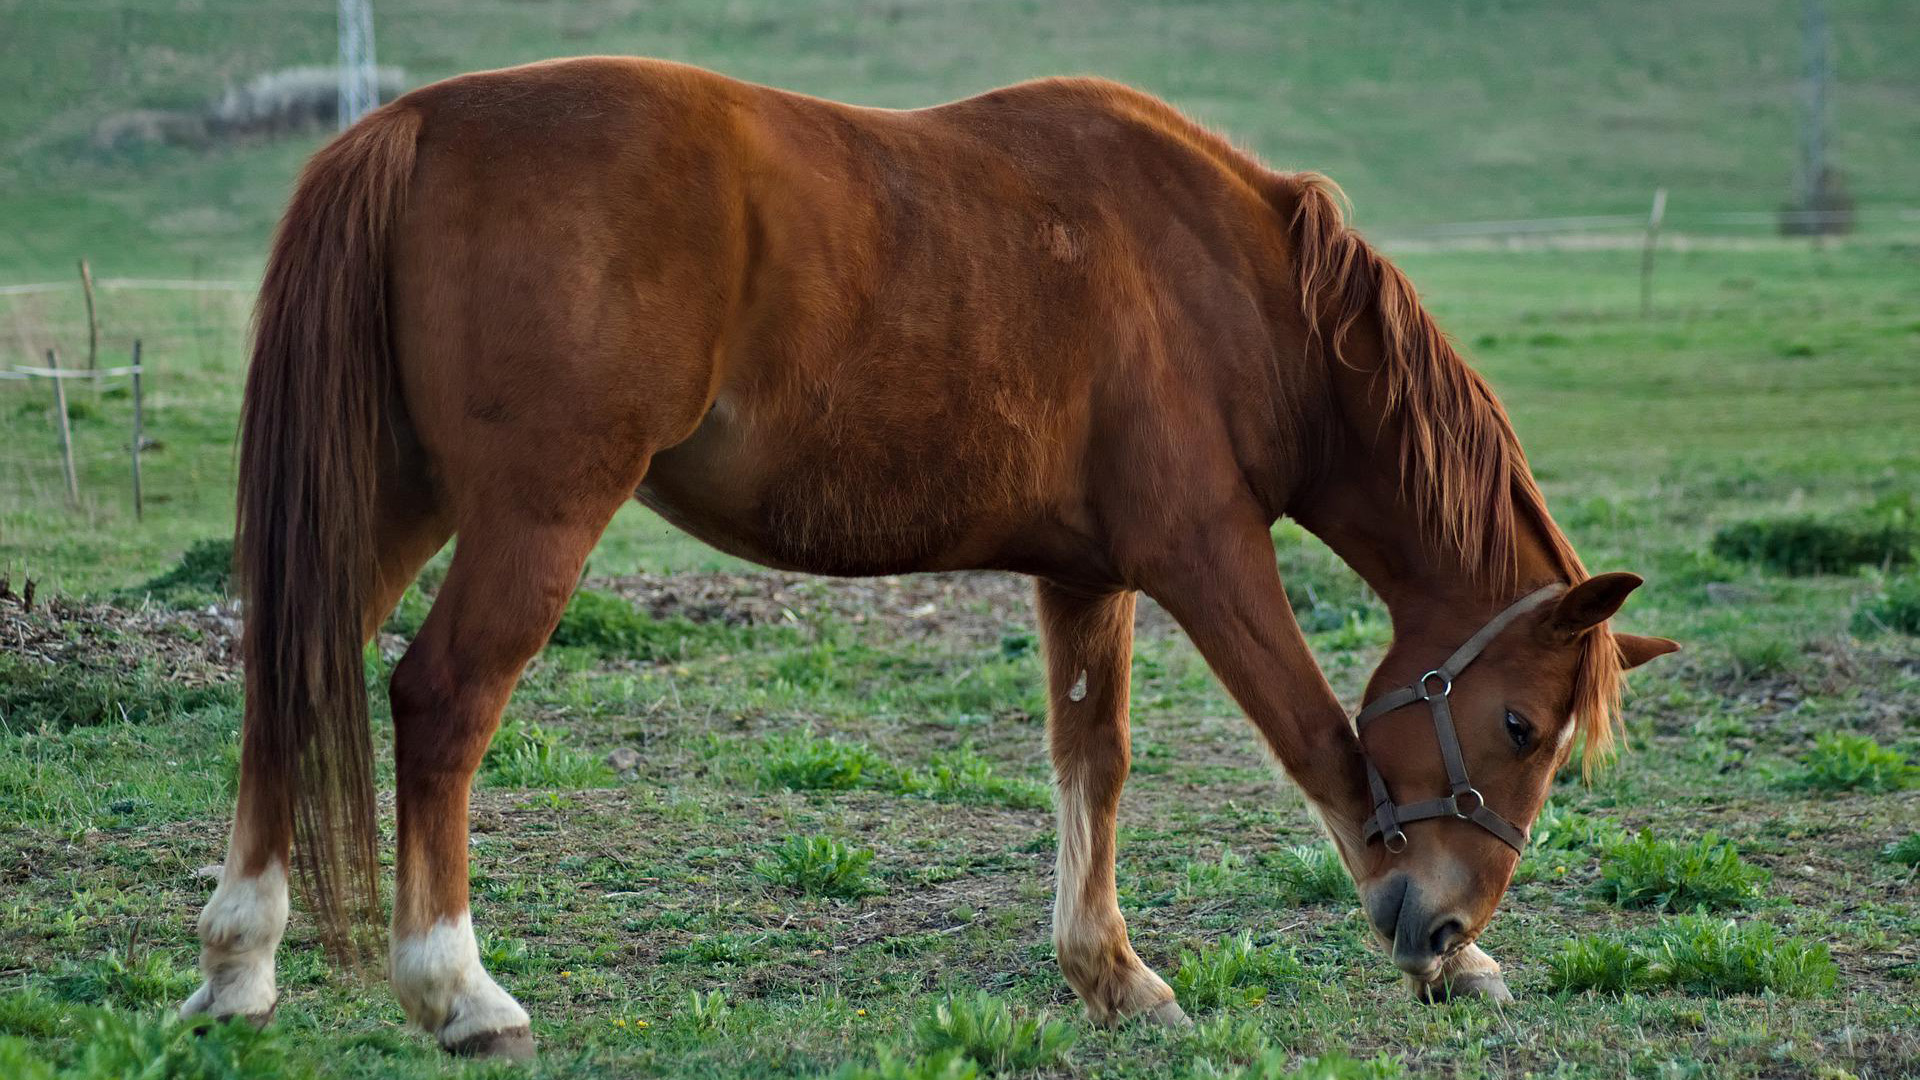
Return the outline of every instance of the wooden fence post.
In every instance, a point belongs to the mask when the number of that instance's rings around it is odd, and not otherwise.
[[[78,489],[64,381],[61,377],[56,349],[47,349],[48,369],[53,372],[54,390],[58,429],[60,435],[69,505],[78,507]]]
[[[141,464],[143,441],[142,366],[142,342],[137,337],[133,344],[131,382],[133,412],[132,429],[132,488],[137,520],[143,520],[143,506]]]
[[[82,257],[78,264],[83,287],[89,332],[87,367],[89,371],[98,372],[98,328],[93,280],[87,258]],[[99,390],[99,376],[95,375],[95,390]]]
[[[1656,188],[1646,230],[1641,267],[1641,291],[1640,316],[1644,319],[1650,317],[1652,304],[1652,281],[1658,236],[1664,216],[1668,192],[1664,187]]]

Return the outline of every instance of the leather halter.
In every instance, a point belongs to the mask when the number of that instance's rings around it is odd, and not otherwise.
[[[1356,718],[1356,731],[1363,731],[1368,723],[1393,710],[1422,701],[1429,705],[1435,733],[1452,789],[1448,797],[1411,803],[1395,804],[1377,767],[1362,748],[1375,811],[1367,826],[1366,841],[1380,836],[1388,851],[1398,853],[1407,847],[1407,838],[1400,823],[1451,816],[1477,824],[1520,853],[1528,840],[1528,831],[1489,808],[1470,781],[1448,703],[1454,680],[1487,646],[1517,619],[1559,595],[1567,586],[1555,582],[1521,598],[1487,622],[1439,666],[1412,683],[1384,693],[1363,708]]]

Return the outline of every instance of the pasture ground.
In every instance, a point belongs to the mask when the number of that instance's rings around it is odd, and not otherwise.
[[[1704,245],[1663,253],[1657,312],[1639,319],[1630,251],[1425,253],[1400,259],[1509,405],[1559,518],[1594,569],[1632,568],[1649,576],[1622,621],[1688,645],[1635,677],[1628,753],[1589,784],[1563,778],[1547,828],[1483,944],[1506,965],[1517,1004],[1420,1006],[1406,999],[1344,888],[1318,871],[1316,830],[1190,646],[1154,609],[1143,608],[1135,673],[1135,773],[1122,810],[1121,895],[1140,954],[1170,979],[1181,968],[1194,1031],[1088,1028],[1054,969],[1047,929],[1053,864],[1037,661],[1024,585],[991,575],[839,583],[756,572],[674,536],[636,509],[622,516],[589,569],[595,595],[529,671],[475,795],[473,888],[486,962],[531,1011],[544,1056],[527,1075],[817,1076],[899,1055],[888,1076],[940,1075],[923,1055],[941,1039],[915,1027],[947,994],[989,990],[1021,1016],[1050,1012],[1077,1036],[1063,1056],[1037,1051],[1006,1074],[1118,1077],[1277,1075],[1323,1052],[1377,1060],[1350,1075],[1902,1076],[1920,1057],[1920,920],[1911,837],[1920,818],[1910,764],[1920,747],[1920,669],[1915,639],[1860,613],[1906,577],[1896,568],[1791,577],[1713,555],[1709,538],[1729,521],[1786,514],[1912,513],[1920,431],[1920,245],[1885,239],[1838,245]],[[328,971],[298,913],[282,956],[282,1008],[267,1034],[186,1040],[159,1019],[195,986],[192,922],[213,883],[194,871],[221,858],[239,722],[230,612],[204,572],[145,589],[190,543],[225,530],[244,301],[219,295],[113,296],[114,334],[146,333],[156,367],[145,525],[123,507],[125,400],[76,390],[86,505],[62,509],[45,389],[0,385],[0,563],[41,585],[34,611],[0,600],[0,1030],[0,1067],[39,1059],[79,1076],[112,1075],[105,1062],[200,1054],[201,1076],[244,1067],[339,1076],[492,1075],[498,1067],[449,1062],[404,1023],[387,990]],[[1712,832],[1766,879],[1708,864],[1675,869],[1670,880],[1725,919],[1780,935],[1727,962],[1623,993],[1563,990],[1562,945],[1575,934],[1629,946],[1688,918],[1668,909],[1620,906],[1621,833],[1688,841]],[[1387,638],[1383,614],[1326,551],[1283,523],[1275,543],[1324,667],[1349,702]],[[431,590],[432,570],[368,660],[376,681],[398,655]],[[1832,957],[1833,984],[1767,975],[1802,942]],[[1836,732],[1871,737],[1885,760],[1851,771],[1815,741]],[[790,836],[835,838],[856,854],[794,850],[783,869],[776,851]],[[638,752],[628,769],[601,764],[621,748]]]

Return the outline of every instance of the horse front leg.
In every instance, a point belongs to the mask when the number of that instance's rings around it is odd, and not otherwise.
[[[1036,590],[1049,679],[1048,737],[1056,784],[1058,848],[1053,938],[1060,967],[1093,1021],[1109,1025],[1135,1015],[1174,1025],[1188,1022],[1168,985],[1133,952],[1117,901],[1115,881],[1115,829],[1119,799],[1130,765],[1128,713],[1134,594],[1130,592],[1086,596],[1042,580]]]

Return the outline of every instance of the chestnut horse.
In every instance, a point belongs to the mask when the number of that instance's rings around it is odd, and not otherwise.
[[[246,600],[246,710],[238,803],[224,875],[200,920],[205,982],[184,1011],[263,1018],[275,1007],[275,952],[287,920],[290,865],[334,954],[366,949],[378,910],[376,816],[361,649],[427,558],[457,535],[453,563],[424,626],[392,674],[398,841],[389,976],[406,1013],[453,1052],[531,1054],[528,1014],[481,967],[468,910],[469,785],[521,669],[546,641],[608,519],[632,496],[714,547],[769,566],[843,576],[987,568],[1033,575],[1045,645],[1059,840],[1053,938],[1064,975],[1094,1019],[1184,1020],[1170,988],[1132,950],[1115,892],[1115,815],[1129,763],[1128,688],[1136,591],[1172,612],[1316,811],[1355,880],[1369,918],[1417,993],[1505,993],[1496,964],[1473,944],[1506,889],[1523,835],[1576,742],[1593,758],[1611,741],[1622,670],[1676,646],[1607,628],[1638,577],[1588,574],[1548,514],[1501,406],[1420,307],[1410,283],[1344,224],[1331,184],[1315,175],[1274,173],[1152,97],[1097,79],[1040,80],[923,111],[853,108],[656,61],[593,57],[465,76],[417,90],[366,117],[310,161],[279,230],[263,282],[241,428],[237,561]],[[1323,539],[1385,599],[1395,636],[1368,692],[1383,701],[1360,737],[1317,667],[1289,608],[1268,530],[1285,513]],[[1442,662],[1470,637],[1480,644],[1470,669]]]

